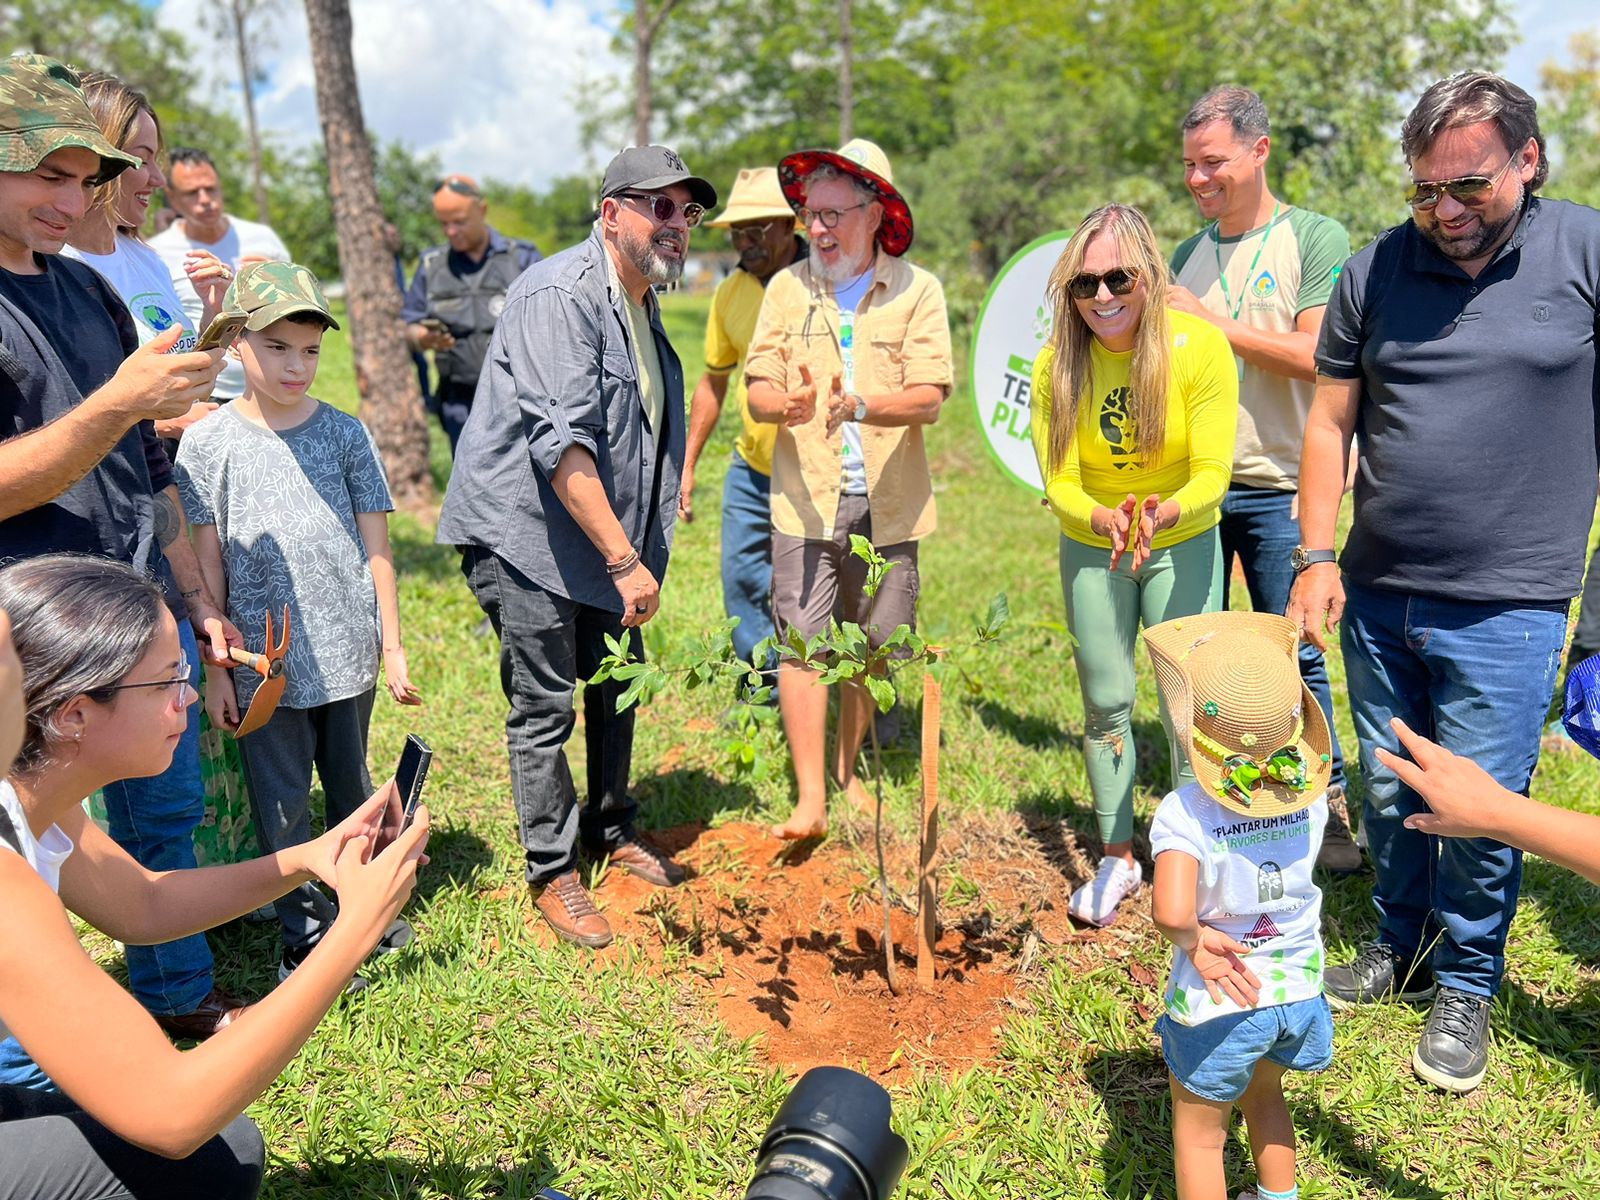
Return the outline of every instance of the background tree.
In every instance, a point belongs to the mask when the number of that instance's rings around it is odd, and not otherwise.
[[[1552,195],[1600,206],[1600,28],[1575,34],[1569,41],[1570,66],[1551,61],[1541,70],[1541,86],[1545,96],[1541,123],[1551,149],[1553,174],[1547,191]]]
[[[668,15],[679,0],[635,0],[632,28],[635,60],[634,71],[634,102],[635,110],[634,145],[650,145],[653,107],[652,86],[652,50],[657,37]]]
[[[352,50],[352,25],[348,0],[305,0],[318,105],[329,176],[334,220],[347,298],[356,371],[362,392],[362,412],[377,443],[397,504],[415,505],[432,501],[434,493],[427,457],[428,431],[412,360],[405,341],[391,259],[382,242],[383,211],[377,186],[373,152],[363,119]]]
[[[252,185],[258,222],[268,223],[270,212],[262,143],[255,106],[255,89],[265,78],[257,63],[257,54],[263,48],[264,22],[260,19],[276,6],[276,0],[209,0],[202,19],[211,33],[219,42],[232,48],[237,61],[250,156]]]

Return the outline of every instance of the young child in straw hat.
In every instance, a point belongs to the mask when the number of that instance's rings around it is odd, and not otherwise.
[[[1280,1082],[1285,1070],[1321,1071],[1332,1059],[1332,1021],[1322,990],[1321,893],[1311,877],[1327,817],[1326,791],[1331,773],[1329,732],[1323,712],[1298,675],[1295,625],[1284,616],[1220,611],[1157,624],[1144,634],[1179,749],[1188,756],[1196,779],[1164,797],[1151,828],[1155,923],[1175,947],[1159,1032],[1171,1082],[1175,1165],[1179,1200],[1227,1200],[1222,1150],[1232,1108],[1237,1104],[1245,1118],[1259,1183],[1238,1200],[1296,1200],[1294,1130]]]

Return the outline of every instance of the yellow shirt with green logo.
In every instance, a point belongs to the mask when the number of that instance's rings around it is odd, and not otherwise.
[[[1214,224],[1179,245],[1172,258],[1174,281],[1189,289],[1209,311],[1232,316],[1254,329],[1277,333],[1293,333],[1303,312],[1327,305],[1338,276],[1351,251],[1348,233],[1335,219],[1291,206],[1270,224],[1234,237],[1219,237]],[[1252,487],[1284,491],[1297,490],[1300,450],[1314,391],[1314,382],[1291,378],[1241,360],[1240,409],[1234,458],[1234,480]]]
[[[1052,475],[1049,468],[1049,416],[1053,401],[1053,347],[1045,346],[1033,366],[1032,438],[1045,481],[1047,499],[1065,535],[1090,546],[1108,545],[1107,539],[1091,530],[1090,518],[1096,506],[1117,507],[1130,492],[1142,500],[1153,494],[1180,504],[1180,520],[1153,538],[1152,549],[1166,548],[1213,528],[1219,521],[1218,509],[1230,481],[1238,408],[1238,377],[1231,348],[1222,332],[1205,320],[1169,308],[1167,314],[1172,344],[1164,449],[1159,462],[1150,465],[1138,457],[1128,386],[1132,353],[1115,353],[1091,340],[1091,370],[1087,394],[1079,402],[1076,427],[1064,461]]]
[[[736,269],[720,283],[714,294],[705,337],[704,356],[707,374],[727,377],[742,366],[752,338],[766,290],[764,285],[748,271]],[[743,429],[734,447],[750,467],[761,474],[770,476],[778,425],[754,421],[749,410],[746,378],[741,373],[736,393]]]

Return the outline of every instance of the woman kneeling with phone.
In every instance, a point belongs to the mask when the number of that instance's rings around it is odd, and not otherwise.
[[[25,560],[0,571],[0,764],[13,764],[0,789],[0,1034],[12,1034],[63,1090],[58,1094],[0,1085],[0,1199],[52,1200],[123,1195],[169,1199],[255,1197],[261,1186],[264,1152],[261,1134],[242,1110],[262,1093],[303,1044],[410,896],[428,837],[427,809],[382,852],[373,852],[395,792],[391,781],[342,824],[308,843],[245,863],[162,873],[147,872],[86,818],[81,800],[109,782],[158,774],[170,762],[195,696],[175,625],[154,582],[127,566],[104,559],[62,555]],[[87,956],[65,915],[68,910],[125,944],[155,944],[220,925],[315,879],[338,892],[339,916],[299,971],[210,1040],[186,1052],[175,1049],[146,1012]]]

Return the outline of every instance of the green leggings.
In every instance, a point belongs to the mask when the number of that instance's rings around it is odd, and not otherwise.
[[[1085,708],[1084,755],[1102,841],[1107,844],[1130,841],[1133,831],[1133,796],[1136,758],[1131,726],[1139,627],[1220,608],[1223,576],[1219,534],[1215,528],[1156,552],[1134,573],[1131,553],[1124,555],[1115,573],[1109,570],[1109,546],[1092,547],[1063,536],[1060,543],[1060,564],[1068,627],[1076,642],[1074,656]],[[1170,725],[1163,705],[1162,720],[1167,730],[1174,786],[1194,779],[1188,763],[1172,743]]]

